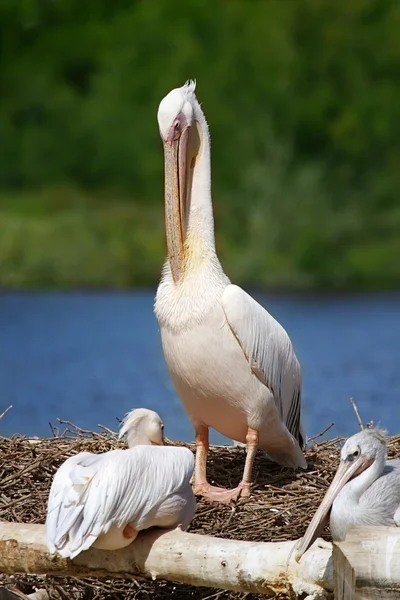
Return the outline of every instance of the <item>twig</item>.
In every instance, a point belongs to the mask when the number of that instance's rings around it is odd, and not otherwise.
[[[311,441],[313,441],[325,434],[330,428],[334,426],[335,423],[333,422],[328,426],[323,430],[323,431],[316,435],[310,438],[308,438],[307,443]]]
[[[97,426],[113,436],[114,437],[116,437],[118,434],[107,427],[103,425],[99,424]]]
[[[39,458],[22,469],[16,473],[13,473],[1,481],[2,488],[9,483],[15,479],[19,478],[27,473],[32,471],[43,461],[43,457],[39,455]],[[53,460],[62,456],[65,454],[65,449],[60,451],[53,454],[52,457]],[[77,448],[81,443],[80,439],[71,444],[70,448],[71,450]]]
[[[84,429],[80,427],[68,420],[64,420],[59,418],[57,418],[60,424],[66,425],[71,427],[75,429],[78,432],[84,434],[88,434],[94,436],[97,434],[91,430]],[[70,431],[72,432],[70,433],[76,433],[74,432]]]
[[[49,593],[44,589],[38,589],[37,591],[27,595],[23,593],[19,590],[15,588],[8,589],[2,586],[0,589],[0,596],[1,600],[13,600],[17,599],[24,600],[50,600]]]
[[[49,424],[53,437],[54,438],[59,437],[60,429],[57,427],[55,425],[54,427],[50,421]]]
[[[27,595],[27,597],[31,600],[50,600],[50,597],[48,591],[44,589],[38,589],[38,590],[34,592]]]
[[[6,408],[0,416],[0,420],[7,414],[12,407],[12,405],[10,405],[7,409]]]
[[[352,405],[356,415],[361,430],[364,430],[365,428],[363,422],[361,418],[356,404],[353,398],[350,398],[350,401]]]
[[[224,590],[222,590],[204,598],[203,600],[209,600],[214,599],[216,600],[222,596],[226,591]],[[248,595],[247,593],[246,595]]]

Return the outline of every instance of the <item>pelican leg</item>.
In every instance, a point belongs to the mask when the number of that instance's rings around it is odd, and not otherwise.
[[[206,474],[206,464],[209,447],[209,432],[208,427],[204,425],[201,425],[196,428],[195,435],[196,449],[195,466],[195,470],[193,487],[194,493],[201,495],[207,491],[210,486],[207,481]]]
[[[219,502],[228,504],[231,500],[236,499],[240,496],[246,497],[250,495],[251,477],[252,469],[258,446],[258,431],[248,427],[248,432],[246,436],[246,441],[247,451],[245,464],[242,481],[236,488],[228,489],[213,486],[207,482],[206,473],[206,463],[209,446],[208,435],[208,427],[201,425],[196,430],[196,451],[195,474],[193,489],[194,493],[200,495],[204,496],[206,500]]]
[[[258,437],[259,439],[258,431],[249,427],[246,437],[246,441],[247,451],[244,470],[242,480],[239,486],[242,490],[241,495],[244,497],[250,496],[250,492],[252,472],[254,462],[258,448]]]

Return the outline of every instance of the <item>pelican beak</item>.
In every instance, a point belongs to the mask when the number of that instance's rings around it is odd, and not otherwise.
[[[168,254],[172,275],[176,284],[179,280],[183,269],[184,243],[186,233],[188,204],[187,191],[187,149],[190,129],[190,125],[186,125],[178,137],[171,139],[170,137],[164,141],[165,179],[165,210],[166,232]]]
[[[299,562],[304,553],[308,550],[325,526],[327,517],[335,499],[348,481],[363,471],[374,461],[362,455],[354,461],[341,460],[335,476],[327,492],[309,525],[305,534],[301,540],[299,545],[296,549],[295,556],[296,561]]]

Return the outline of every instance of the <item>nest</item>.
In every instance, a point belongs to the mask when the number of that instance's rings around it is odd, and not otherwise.
[[[232,506],[211,504],[199,499],[197,511],[188,531],[231,539],[257,541],[280,541],[297,539],[303,535],[313,513],[319,504],[337,469],[340,437],[329,441],[314,443],[307,451],[308,470],[301,472],[294,472],[268,461],[263,453],[258,453],[253,472],[254,487],[250,498],[241,499]],[[0,438],[0,520],[12,522],[44,523],[50,484],[57,469],[68,457],[82,451],[99,453],[126,446],[109,430],[95,432],[84,430],[64,421],[66,428],[61,434],[58,430],[54,438],[29,440],[23,437]],[[0,575],[0,585],[12,586],[27,594],[44,587],[52,598],[71,600],[140,599],[207,600],[240,599],[253,600],[264,596],[201,588],[161,581],[150,582],[145,580],[102,579],[21,575],[14,576]],[[209,481],[227,487],[235,487],[241,478],[246,452],[242,447],[214,447],[210,451],[207,467]],[[400,435],[389,439],[388,451],[389,457],[400,457],[399,445]],[[194,450],[194,445],[170,441],[169,444],[184,445]]]

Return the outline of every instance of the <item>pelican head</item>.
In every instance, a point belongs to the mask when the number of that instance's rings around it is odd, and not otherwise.
[[[196,117],[203,116],[194,93],[196,85],[193,81],[188,81],[183,87],[172,90],[160,103],[157,116],[161,138],[164,146],[165,174],[165,214],[168,255],[173,278],[176,284],[182,275],[184,266],[184,248],[190,208],[190,193],[194,168],[197,156],[200,150],[202,129]]]
[[[121,425],[119,436],[120,439],[126,434],[129,448],[139,445],[163,445],[164,441],[163,437],[164,431],[164,425],[159,415],[154,411],[142,408],[132,410],[126,415]]]
[[[350,480],[358,476],[369,468],[376,462],[381,465],[385,465],[387,450],[386,440],[387,438],[387,431],[379,428],[373,428],[369,429],[365,429],[349,438],[342,447],[341,452],[341,458],[337,472],[310,524],[296,551],[295,557],[297,562],[313,543],[325,525],[330,510],[339,493]]]

